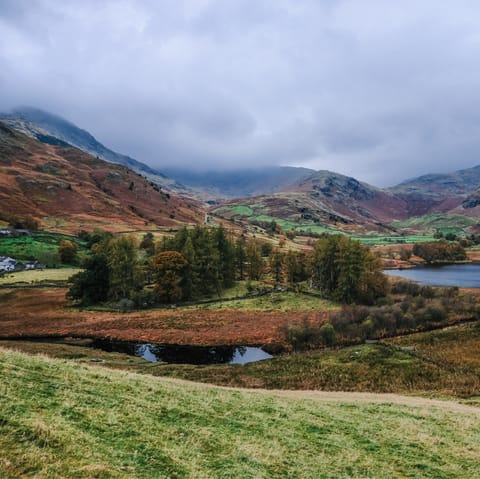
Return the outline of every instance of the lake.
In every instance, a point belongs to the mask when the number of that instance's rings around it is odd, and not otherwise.
[[[105,340],[95,339],[89,346],[109,352],[118,352],[140,357],[151,362],[162,362],[178,364],[192,364],[196,365],[217,364],[245,364],[271,358],[272,356],[259,347],[243,346],[218,346],[214,347],[194,346],[160,345],[145,343]]]
[[[422,266],[411,269],[397,270],[386,270],[385,274],[409,279],[425,285],[438,286],[454,286],[470,288],[480,288],[480,264],[450,264],[452,265],[430,266]]]

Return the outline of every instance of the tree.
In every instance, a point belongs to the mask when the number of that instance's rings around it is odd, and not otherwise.
[[[466,253],[464,248],[459,243],[451,243],[442,239],[441,241],[421,243],[416,243],[413,248],[413,254],[422,258],[428,263],[443,262],[462,261],[466,259]]]
[[[77,254],[78,250],[77,245],[73,242],[69,240],[63,240],[59,242],[58,252],[59,256],[62,263],[71,264],[75,264],[77,260]]]
[[[183,298],[188,300],[197,297],[199,289],[198,285],[199,279],[195,268],[196,260],[195,252],[191,238],[188,237],[181,252],[181,253],[187,262],[183,271],[183,276],[181,280],[181,288],[183,292]]]
[[[106,257],[103,253],[95,253],[85,261],[84,267],[84,271],[76,274],[70,279],[71,285],[67,295],[68,299],[78,300],[85,305],[93,304],[107,300],[109,289],[109,279],[110,275]]]
[[[297,252],[289,250],[285,256],[285,265],[287,274],[288,282],[292,285],[304,281],[308,278],[308,274],[306,264],[306,259],[305,254],[301,252]]]
[[[283,280],[284,258],[284,254],[277,249],[272,252],[270,259],[270,268],[274,278],[276,284],[280,284]]]
[[[246,257],[246,239],[242,236],[236,241],[235,246],[235,261],[236,267],[238,274],[239,280],[243,280],[244,278],[245,267]]]
[[[213,238],[214,244],[219,254],[219,263],[221,283],[222,287],[226,288],[230,287],[234,284],[235,276],[235,255],[233,243],[227,236],[225,229],[221,226],[213,230]]]
[[[153,257],[150,263],[155,279],[155,292],[157,297],[160,301],[169,303],[181,300],[183,297],[182,282],[184,271],[188,263],[182,254],[175,251],[165,251],[159,253]]]
[[[154,235],[150,232],[149,232],[144,235],[142,240],[139,246],[142,249],[146,252],[148,256],[153,256],[155,252],[155,248]]]
[[[246,245],[245,253],[246,257],[246,261],[248,276],[249,280],[260,280],[263,274],[264,270],[264,265],[263,260],[261,254],[261,248],[257,240],[250,240]]]
[[[212,233],[208,228],[204,228],[197,226],[192,230],[191,235],[193,245],[195,252],[195,262],[194,269],[198,279],[197,288],[199,294],[207,296],[215,293],[220,294],[222,287],[221,269],[220,260],[220,254],[218,248],[215,243]]]
[[[135,239],[129,236],[121,236],[110,241],[107,246],[108,254],[109,282],[110,283],[109,294],[110,299],[117,300],[125,298],[130,299],[134,291],[142,289],[141,276],[137,258],[137,247]]]
[[[312,260],[312,280],[313,286],[320,290],[328,297],[347,303],[361,303],[372,304],[377,298],[385,295],[388,290],[388,283],[381,270],[381,265],[378,259],[365,247],[358,242],[343,236],[338,235],[320,239],[315,245]]]

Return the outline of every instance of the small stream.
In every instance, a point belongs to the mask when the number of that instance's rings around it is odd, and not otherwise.
[[[245,364],[271,358],[272,356],[259,347],[241,346],[217,346],[213,347],[195,346],[161,345],[146,343],[129,342],[100,339],[94,339],[90,345],[91,347],[103,350],[109,352],[117,352],[139,357],[151,362],[163,362],[177,364],[207,365],[212,364]]]

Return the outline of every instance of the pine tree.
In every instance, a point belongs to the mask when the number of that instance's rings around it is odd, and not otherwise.
[[[221,226],[213,230],[213,238],[216,249],[217,248],[219,255],[219,265],[221,281],[222,288],[228,288],[233,285],[235,278],[235,255],[233,243],[227,236],[225,229]]]
[[[248,279],[253,280],[260,280],[264,272],[264,265],[263,260],[261,254],[261,248],[257,240],[250,240],[246,245],[246,249],[245,249],[247,269],[248,275]]]
[[[110,281],[109,295],[110,299],[117,300],[124,298],[130,298],[135,290],[139,290],[142,286],[141,275],[137,259],[137,246],[134,237],[123,236],[110,241],[108,247],[108,265],[110,276],[109,283]]]

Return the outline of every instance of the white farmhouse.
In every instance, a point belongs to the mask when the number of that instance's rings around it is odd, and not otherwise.
[[[0,256],[0,272],[3,271],[14,271],[18,262],[14,259],[13,258]]]

